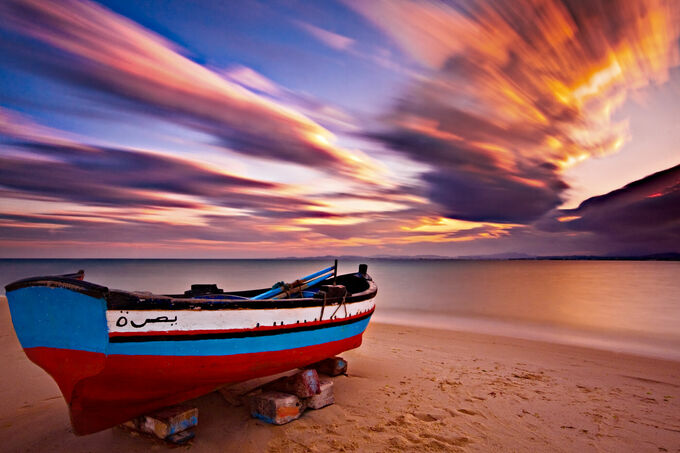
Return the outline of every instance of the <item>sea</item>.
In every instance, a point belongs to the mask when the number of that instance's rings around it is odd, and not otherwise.
[[[672,261],[482,260],[367,259],[368,271],[379,287],[374,321],[410,326],[472,332],[574,345],[680,361],[680,262]],[[291,281],[334,264],[328,260],[271,260],[249,259],[206,260],[156,259],[1,259],[0,264],[0,293],[4,294],[4,285],[25,277],[66,273],[85,269],[85,280],[112,288],[147,291],[164,294],[181,293],[195,283],[215,283],[224,290],[238,290],[269,287],[279,281]],[[361,262],[346,260],[339,263],[339,273],[355,272]]]

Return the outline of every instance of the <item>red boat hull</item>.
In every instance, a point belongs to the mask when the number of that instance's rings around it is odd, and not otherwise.
[[[88,434],[117,425],[140,414],[184,401],[208,393],[225,384],[278,373],[306,365],[360,346],[362,341],[362,333],[342,340],[292,349],[220,356],[116,355],[46,347],[25,348],[25,352],[30,359],[49,373],[56,381],[69,405],[72,424],[76,434]]]

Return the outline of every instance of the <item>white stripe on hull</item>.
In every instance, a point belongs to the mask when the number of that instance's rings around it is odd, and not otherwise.
[[[290,325],[300,323],[327,320],[335,313],[334,319],[341,319],[365,313],[373,309],[375,305],[374,299],[341,305],[330,305],[325,307],[322,319],[321,306],[280,309],[242,309],[206,310],[109,310],[106,314],[109,333],[146,332],[160,331],[164,332],[181,331],[249,329],[277,325]]]

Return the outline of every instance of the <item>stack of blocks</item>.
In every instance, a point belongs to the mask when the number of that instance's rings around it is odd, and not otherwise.
[[[252,416],[272,424],[281,425],[299,418],[306,409],[319,409],[334,403],[333,388],[333,381],[327,377],[319,377],[317,371],[330,376],[335,376],[346,373],[348,363],[340,357],[330,358],[309,366],[307,369],[291,376],[280,378],[247,395]]]
[[[306,369],[291,376],[284,377],[271,382],[251,392],[247,396],[252,416],[272,424],[281,425],[299,418],[306,409],[320,409],[334,403],[333,382],[329,377],[319,377],[319,373],[329,376],[338,376],[347,372],[347,362],[339,357],[333,357],[308,366]],[[138,417],[122,424],[123,427],[155,436],[160,439],[176,444],[183,444],[194,438],[193,428],[198,424],[198,408],[183,405],[177,405]],[[240,405],[240,399],[225,389],[221,389],[222,396],[236,406]]]

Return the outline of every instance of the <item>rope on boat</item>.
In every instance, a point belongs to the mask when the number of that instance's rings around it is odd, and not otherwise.
[[[331,316],[330,319],[334,319],[333,318],[340,308],[341,307],[343,307],[345,311],[345,315],[347,318],[347,311],[346,304],[345,306],[347,292],[344,293],[346,294],[344,294],[341,302]]]
[[[308,287],[311,287],[325,279],[329,278],[329,272],[337,272],[337,265],[335,265],[314,273],[295,281],[290,286],[283,282],[276,283],[271,289],[266,291],[251,298],[251,300],[260,300],[270,298],[278,300],[284,291],[289,291],[291,286],[297,284],[300,288],[300,293],[302,296],[302,290]]]
[[[324,290],[323,295],[323,303],[321,311],[319,320],[321,321],[323,318],[323,316],[327,300],[327,294]]]
[[[291,297],[297,292],[301,298],[303,295],[303,287],[305,284],[305,282],[301,280],[297,280],[289,284],[281,282],[282,284],[278,286],[283,288],[282,292],[278,295],[273,298],[286,298]]]

